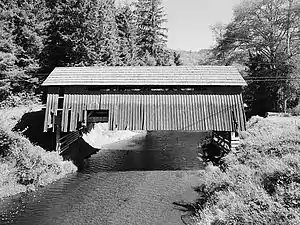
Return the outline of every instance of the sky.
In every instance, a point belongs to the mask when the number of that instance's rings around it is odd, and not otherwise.
[[[197,51],[201,49],[205,49],[211,47],[214,43],[213,33],[212,32],[210,26],[214,25],[219,22],[227,24],[232,19],[234,6],[242,1],[240,0],[163,0],[163,4],[167,15],[168,23],[164,25],[168,28],[168,47],[177,50],[188,50]]]
[[[185,50],[198,51],[201,49],[206,49],[212,47],[215,41],[210,27],[218,23],[228,24],[232,20],[234,6],[240,3],[243,0],[162,0],[162,1],[168,22],[164,25],[168,30],[168,47],[175,50]],[[131,2],[135,0],[116,0],[122,2]]]

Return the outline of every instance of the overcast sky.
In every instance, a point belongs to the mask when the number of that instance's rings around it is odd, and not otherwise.
[[[168,29],[168,47],[177,50],[191,50],[196,51],[211,47],[214,43],[214,38],[210,26],[214,25],[219,22],[227,24],[232,18],[234,6],[243,0],[162,0],[167,15],[168,23],[165,25]],[[116,0],[119,1],[131,2],[134,0]]]
[[[219,22],[228,23],[232,18],[234,6],[242,0],[162,0],[167,14],[168,22],[166,25],[169,30],[168,33],[168,47],[173,49],[190,50],[196,51],[201,49],[208,48],[214,44],[214,40],[210,26]]]

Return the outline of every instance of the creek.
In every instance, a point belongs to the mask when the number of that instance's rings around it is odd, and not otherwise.
[[[33,192],[16,196],[0,201],[0,224],[46,224],[110,224],[115,225],[128,224],[183,224],[179,217],[185,213],[177,209],[172,203],[176,201],[194,201],[198,196],[192,189],[199,181],[198,171],[204,168],[203,163],[197,158],[199,150],[196,146],[207,137],[209,133],[193,132],[171,132],[157,131],[155,132],[148,132],[146,136],[141,136],[111,144],[106,146],[86,161],[83,171],[78,172]]]

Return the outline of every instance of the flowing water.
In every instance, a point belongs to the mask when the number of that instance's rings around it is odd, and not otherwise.
[[[197,172],[205,167],[197,158],[198,149],[197,145],[207,137],[208,133],[190,132],[148,132],[147,135],[112,144],[101,150],[87,161],[84,170],[60,180],[37,191],[10,198],[0,202],[0,224],[50,224],[112,224],[116,225],[127,224],[183,224],[179,217],[185,213],[174,207],[173,202],[182,200],[191,201],[197,198],[196,193],[192,190],[192,186],[196,186],[199,179]]]

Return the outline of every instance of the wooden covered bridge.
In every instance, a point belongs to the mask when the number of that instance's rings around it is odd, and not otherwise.
[[[108,123],[109,130],[185,130],[214,131],[226,137],[231,142],[238,138],[238,132],[245,129],[245,117],[241,92],[246,83],[236,68],[228,66],[200,66],[190,67],[180,66],[178,67],[58,67],[53,70],[43,84],[47,89],[47,98],[44,125],[44,133],[50,130],[56,133],[57,145],[59,149],[61,138],[61,133],[73,133],[83,126],[97,122]]]

